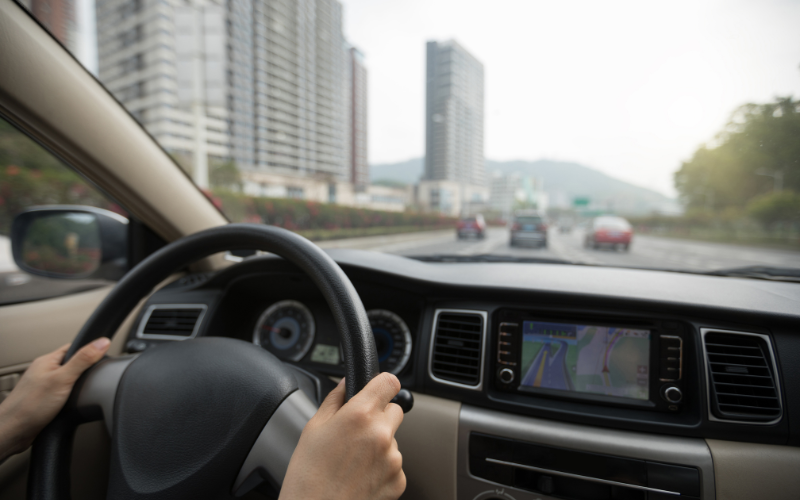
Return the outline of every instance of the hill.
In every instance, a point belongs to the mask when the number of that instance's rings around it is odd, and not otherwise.
[[[608,175],[597,170],[577,163],[547,160],[529,161],[515,161],[499,162],[486,159],[486,168],[489,175],[498,171],[505,174],[518,173],[535,177],[543,182],[544,190],[548,193],[551,206],[568,206],[575,197],[589,197],[593,206],[611,210],[619,213],[635,215],[651,213],[655,211],[666,213],[674,213],[680,210],[676,201],[656,191],[631,184]],[[417,158],[398,163],[375,165],[371,167],[371,181],[390,181],[412,184],[418,181],[423,172],[423,159]]]

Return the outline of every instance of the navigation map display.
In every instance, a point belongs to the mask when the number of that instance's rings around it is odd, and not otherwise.
[[[520,389],[543,388],[645,400],[649,399],[650,330],[528,321],[523,321],[523,333]]]

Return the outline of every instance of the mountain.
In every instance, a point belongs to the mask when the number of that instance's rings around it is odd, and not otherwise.
[[[486,170],[489,175],[497,171],[507,174],[517,173],[535,177],[543,182],[544,191],[548,193],[551,206],[567,206],[577,197],[589,198],[593,207],[611,210],[615,212],[634,215],[651,213],[655,211],[663,213],[675,213],[681,210],[676,201],[656,191],[628,183],[610,176],[597,170],[577,163],[547,160],[529,161],[513,161],[501,162],[486,159]],[[418,181],[423,172],[423,159],[418,158],[399,163],[374,165],[370,169],[372,181],[392,181],[412,184]]]

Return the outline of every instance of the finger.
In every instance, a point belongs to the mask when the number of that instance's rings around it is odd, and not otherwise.
[[[103,357],[107,351],[110,345],[110,340],[104,336],[79,349],[66,364],[61,367],[64,373],[74,381],[87,369],[93,365]]]
[[[399,427],[402,423],[404,418],[404,413],[401,407],[394,403],[389,403],[384,410],[384,414],[387,418],[391,426],[393,435],[396,433]]]
[[[323,421],[327,420],[337,412],[341,408],[344,403],[345,397],[345,380],[343,377],[339,383],[328,395],[323,401],[314,417]]]
[[[387,372],[380,374],[373,379],[357,394],[353,397],[351,401],[357,401],[358,404],[367,404],[378,410],[383,411],[389,403],[397,394],[401,390],[401,385],[396,376]]]

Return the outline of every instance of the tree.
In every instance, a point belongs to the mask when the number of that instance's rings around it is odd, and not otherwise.
[[[800,192],[800,101],[784,96],[769,104],[746,104],[734,112],[726,128],[717,135],[712,145],[701,146],[690,160],[682,164],[681,168],[675,175],[676,188],[688,209],[706,208],[716,211],[728,208],[744,209],[750,200],[774,190],[776,175],[782,177],[782,187],[789,191]]]
[[[769,228],[781,224],[795,224],[800,223],[800,194],[787,191],[766,194],[755,198],[749,203],[747,208],[748,214]]]

